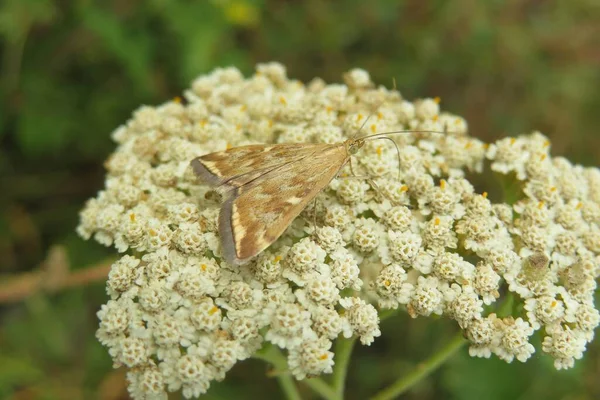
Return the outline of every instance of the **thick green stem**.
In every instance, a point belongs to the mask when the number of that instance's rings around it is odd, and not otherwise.
[[[461,348],[466,342],[460,332],[443,348],[428,359],[416,366],[413,371],[401,377],[391,385],[373,396],[370,400],[382,400],[395,399],[438,368]]]
[[[296,382],[290,374],[288,370],[287,360],[277,347],[269,344],[267,344],[262,350],[256,353],[253,357],[267,362],[273,365],[277,372],[274,376],[278,379],[280,386],[285,394],[285,398],[289,400],[302,400],[297,388]],[[326,400],[336,400],[336,393],[329,385],[319,378],[308,378],[299,382],[310,388]]]
[[[309,378],[305,379],[301,382],[312,389],[312,390],[320,395],[323,399],[330,400],[335,400],[337,399],[335,391],[333,390],[331,386],[327,384],[324,380],[314,377],[316,378]]]
[[[347,373],[349,364],[355,341],[355,338],[347,339],[340,337],[336,340],[335,353],[335,365],[334,365],[332,382],[334,390],[338,399],[343,400],[344,396],[344,391]]]
[[[273,365],[277,372],[274,376],[275,376],[287,400],[301,400],[302,398],[299,393],[294,380],[291,375],[287,371],[287,361],[278,348],[269,344],[267,344],[265,348],[255,354],[253,357],[267,362]]]

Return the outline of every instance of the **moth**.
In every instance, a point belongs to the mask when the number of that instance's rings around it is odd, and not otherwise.
[[[283,234],[285,230],[307,205],[312,200],[333,180],[354,154],[363,147],[366,141],[382,135],[408,131],[398,131],[382,133],[348,140],[333,144],[314,144],[306,143],[251,145],[236,147],[198,157],[191,161],[192,168],[201,181],[215,188],[222,196],[222,204],[219,216],[218,229],[222,246],[223,256],[228,263],[238,265],[244,263],[264,250]],[[386,136],[377,138],[392,140]]]

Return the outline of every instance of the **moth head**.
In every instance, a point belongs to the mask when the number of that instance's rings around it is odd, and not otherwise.
[[[363,147],[365,143],[365,139],[360,138],[362,139],[350,139],[346,141],[346,145],[347,151],[350,155],[354,155]]]

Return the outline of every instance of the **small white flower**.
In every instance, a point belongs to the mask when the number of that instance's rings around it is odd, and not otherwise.
[[[311,131],[306,129],[306,126],[300,125],[287,127],[278,137],[278,143],[306,143],[311,141],[310,135]]]
[[[220,298],[216,299],[216,304],[228,310],[233,309],[254,308],[259,304],[263,296],[263,292],[258,288],[254,288],[251,284],[241,281],[234,281],[224,288]]]
[[[422,239],[420,235],[410,232],[399,232],[391,230],[388,233],[388,244],[390,253],[393,259],[404,264],[409,265],[417,256],[421,247]]]
[[[178,224],[197,221],[199,218],[199,210],[197,205],[189,202],[179,204],[175,204],[168,206],[168,212],[169,218],[173,223]]]
[[[500,295],[499,291],[501,279],[501,277],[493,268],[490,264],[484,262],[477,265],[473,279],[473,287],[476,293],[482,297],[483,301],[486,305],[492,304]]]
[[[159,369],[154,365],[150,365],[140,369],[130,370],[127,374],[127,379],[129,383],[128,390],[132,398],[136,400],[140,400],[144,399],[151,400],[167,400],[168,396],[165,390],[165,384],[163,375]]]
[[[314,302],[323,305],[332,305],[338,302],[339,298],[339,291],[334,281],[329,276],[321,276],[321,278],[312,280],[307,283],[305,291],[308,297]]]
[[[316,233],[316,242],[326,251],[330,252],[341,246],[344,246],[345,243],[341,234],[337,229],[327,226],[317,228]]]
[[[299,272],[303,272],[315,268],[316,263],[323,262],[326,253],[314,242],[308,238],[304,238],[294,245],[287,254],[286,260],[286,264],[292,269]]]
[[[200,299],[209,294],[216,295],[215,282],[200,269],[193,265],[189,265],[179,270],[179,275],[175,283],[175,288],[182,296],[192,300]]]
[[[459,255],[455,253],[443,252],[436,256],[433,262],[433,273],[439,278],[450,282],[457,281],[460,283],[466,283],[472,280],[474,272],[474,266],[466,261]]]
[[[329,308],[322,306],[318,306],[312,310],[311,314],[312,314],[313,325],[312,326],[315,332],[320,336],[329,338],[331,340],[335,339],[341,332],[343,328],[343,320],[335,309]]]
[[[504,320],[500,342],[498,346],[494,349],[494,353],[507,362],[512,362],[514,358],[522,362],[524,362],[534,353],[535,349],[531,343],[529,343],[529,338],[534,332],[534,330],[529,323],[520,318],[514,319],[510,318]]]
[[[231,320],[225,321],[224,325],[231,333],[232,337],[244,346],[245,353],[244,358],[249,357],[262,346],[263,338],[260,333],[258,323],[254,318],[246,317],[241,317],[239,318],[235,318]]]
[[[594,335],[594,331],[600,324],[600,315],[599,311],[595,308],[592,302],[586,302],[582,304],[579,304],[576,312],[575,316],[577,327],[584,335],[585,339],[589,342],[593,341]]]
[[[197,329],[201,331],[212,332],[219,328],[222,320],[222,311],[216,306],[211,298],[206,297],[198,302],[194,303],[193,307],[190,311],[189,317],[191,322],[195,327]]]
[[[354,204],[360,201],[364,201],[367,190],[370,188],[369,184],[359,179],[353,179],[347,178],[341,180],[337,189],[337,195],[341,201],[345,204]]]
[[[340,248],[329,255],[333,261],[330,263],[331,271],[331,277],[339,289],[351,288],[354,290],[360,290],[363,281],[359,278],[360,270],[356,261],[352,254],[344,248]]]
[[[124,333],[128,326],[129,321],[128,302],[115,300],[109,300],[107,304],[103,305],[97,315],[100,320],[100,332],[107,335],[114,336]]]
[[[454,221],[450,216],[435,216],[423,225],[423,230],[422,235],[424,244],[429,248],[433,250],[440,250],[446,248],[452,249],[457,247],[457,240],[456,233],[452,229]]]
[[[95,239],[106,246],[111,245],[118,228],[124,208],[121,204],[108,204],[98,210],[95,220],[95,228],[97,231],[95,235]]]
[[[149,361],[148,356],[151,350],[148,346],[148,343],[144,340],[138,338],[130,337],[128,338],[124,338],[120,343],[120,352],[116,359],[120,361],[127,366],[130,367],[138,366],[146,363]]]
[[[152,331],[155,342],[159,345],[166,346],[170,346],[179,344],[182,338],[182,328],[179,324],[178,318],[165,314],[161,314],[156,316],[153,320],[149,321],[149,327]]]
[[[412,227],[413,221],[412,213],[408,207],[402,206],[396,206],[391,208],[387,211],[383,217],[383,219],[389,228],[396,231],[404,231],[408,230]]]
[[[341,299],[339,303],[342,307],[346,309],[346,316],[354,334],[358,335],[363,345],[369,345],[373,342],[375,338],[381,335],[381,331],[379,329],[379,318],[376,309],[370,304],[366,304],[364,300],[353,297],[347,297]]]
[[[403,268],[396,264],[392,264],[382,269],[374,282],[374,287],[380,297],[379,302],[379,306],[383,308],[397,308],[399,304],[407,304],[410,300],[413,289],[413,285],[407,282],[408,277],[406,272]]]
[[[257,65],[256,68],[257,74],[260,74],[266,77],[276,84],[283,84],[287,83],[287,76],[286,67],[279,63],[275,62],[271,62],[267,63],[262,63]],[[239,73],[239,80],[243,79],[242,78],[241,73]]]
[[[565,307],[562,301],[557,299],[553,296],[546,295],[539,297],[526,299],[524,308],[527,310],[527,315],[529,322],[535,330],[540,329],[542,325],[547,325],[549,329],[553,328],[552,326],[561,321],[565,314]]]
[[[515,172],[517,179],[522,180],[526,179],[525,166],[525,162],[527,161],[529,154],[523,149],[525,144],[523,139],[507,138],[498,141],[489,148],[487,155],[489,159],[493,160],[491,167],[493,171],[499,172],[503,174],[507,174],[510,172]]]
[[[356,222],[356,229],[354,230],[353,241],[353,246],[361,252],[366,253],[373,251],[378,247],[380,238],[384,233],[383,227],[372,219],[361,219]]]
[[[288,358],[288,364],[291,371],[295,378],[299,380],[305,379],[306,377],[317,376],[321,374],[332,372],[334,353],[329,350],[332,344],[327,338],[320,338],[317,340],[308,341],[295,348],[290,350]]]
[[[473,320],[467,327],[466,332],[467,337],[471,343],[469,350],[469,354],[473,357],[489,358],[492,354],[492,350],[497,347],[501,337],[501,332],[499,331],[495,322],[499,320],[492,314],[486,318]]]
[[[449,315],[458,322],[461,328],[464,329],[468,327],[473,321],[482,319],[483,306],[483,302],[475,292],[471,286],[465,286],[461,287],[457,284],[453,284],[450,290],[444,291],[446,292],[447,302],[446,308]]]
[[[283,263],[282,261],[284,257],[278,253],[273,253],[268,250],[259,255],[254,266],[255,275],[258,280],[265,283],[272,283],[277,281],[281,278],[283,267]]]
[[[369,73],[363,69],[355,68],[344,74],[344,81],[349,88],[354,89],[367,88],[373,85],[372,84]]]
[[[224,378],[224,374],[232,368],[238,360],[241,360],[247,358],[243,346],[237,341],[228,339],[220,336],[215,342],[213,346],[213,350],[210,356],[211,365],[217,369],[217,373]]]
[[[206,241],[199,223],[181,223],[174,234],[174,242],[178,249],[184,253],[194,255],[199,255],[203,253],[207,246]]]
[[[146,238],[146,249],[151,251],[154,250],[158,250],[159,248],[168,246],[170,244],[173,233],[168,226],[157,219],[151,219],[149,222],[145,232]]]
[[[504,274],[505,272],[514,271],[520,268],[521,262],[519,257],[512,249],[492,248],[485,257],[486,261],[488,261],[496,272],[500,274]]]
[[[166,304],[168,295],[167,290],[163,282],[158,280],[153,280],[142,288],[139,293],[139,303],[142,308],[146,311],[151,312],[156,312],[160,310]]]
[[[430,276],[429,277],[419,276],[410,301],[407,307],[408,312],[411,317],[415,318],[420,315],[425,316],[431,315],[432,313],[440,315],[443,313],[443,294],[440,288],[440,283],[438,278]]]
[[[282,348],[286,348],[290,349],[299,346],[305,340],[305,336],[310,337],[311,330],[310,327],[310,313],[296,304],[285,304],[276,310],[272,318],[270,328],[265,337],[266,340]]]
[[[439,115],[439,99],[434,99],[428,98],[417,102],[415,104],[416,117],[423,120],[427,119],[431,119]]]
[[[399,122],[404,123],[414,118],[416,113],[414,104],[407,101],[401,101],[399,105],[396,107],[396,111],[398,115]]]
[[[178,380],[181,382],[183,395],[187,398],[197,397],[202,394],[206,393],[208,389],[210,380],[213,378],[210,369],[199,356],[188,355],[183,355],[176,363],[174,367],[174,371]]]
[[[550,354],[555,360],[554,365],[557,370],[572,368],[574,365],[574,361],[582,358],[586,347],[586,341],[581,331],[573,330],[567,327],[563,327],[553,331],[550,335],[544,338],[542,346],[543,351]]]
[[[139,276],[141,271],[137,268],[141,261],[133,256],[125,255],[112,265],[108,276],[107,287],[108,291],[116,296],[118,293],[127,291],[132,285],[134,285]]]
[[[352,222],[352,217],[349,213],[349,211],[346,207],[339,205],[333,205],[327,209],[325,217],[325,223],[328,225],[338,229],[342,229],[353,223]]]
[[[434,214],[439,215],[449,215],[456,219],[460,218],[464,213],[464,206],[459,203],[460,199],[460,195],[445,180],[441,180],[440,186],[432,188],[428,193],[430,206]]]

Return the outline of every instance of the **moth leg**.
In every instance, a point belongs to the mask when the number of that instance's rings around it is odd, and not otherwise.
[[[410,203],[410,199],[408,204],[398,202],[398,203],[395,202],[390,199],[385,195],[376,182],[372,178],[368,178],[367,181],[375,191],[382,198],[387,198],[394,205],[405,206],[409,208],[409,209],[413,209],[413,207]]]
[[[355,178],[356,175],[353,168],[352,157],[349,157],[349,164],[352,176],[354,176]]]
[[[372,176],[368,176],[366,175],[364,176],[347,176],[342,178],[345,179],[361,179],[367,181],[372,188],[381,198],[385,199],[389,199],[383,192]],[[412,205],[408,204],[401,203],[395,204],[392,202],[395,205],[401,205],[406,206],[412,209]]]
[[[349,164],[351,172],[351,176],[343,176],[342,178],[346,179],[347,178],[351,178],[367,180],[371,179],[372,177],[368,175],[356,175],[356,173],[354,171],[352,161],[352,157],[350,157],[349,160]]]
[[[386,198],[386,197],[379,187],[375,181],[372,176],[366,175],[362,176],[356,175],[353,169],[352,158],[351,156],[349,159],[349,164],[351,172],[351,174],[353,175],[344,177],[344,179],[350,178],[366,180],[376,193],[382,198]]]
[[[371,177],[367,179],[367,181],[369,184],[374,190],[378,195],[380,197],[383,199],[386,198],[386,197],[378,185],[372,177]]]

